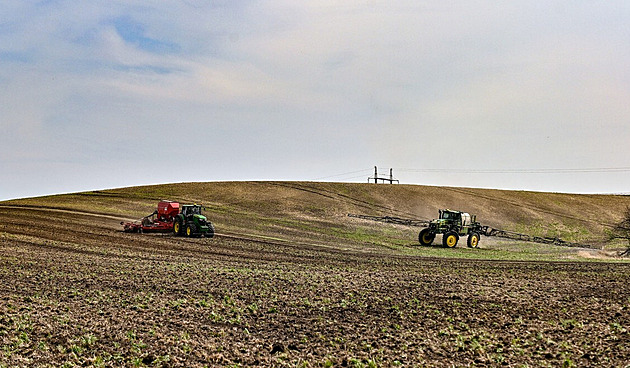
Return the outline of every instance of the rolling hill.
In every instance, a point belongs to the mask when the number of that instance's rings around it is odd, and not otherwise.
[[[385,185],[345,183],[292,182],[212,182],[208,183],[189,183],[143,186],[5,201],[2,205],[45,207],[79,211],[130,219],[139,218],[152,212],[159,200],[165,199],[187,203],[205,204],[208,217],[215,225],[219,234],[245,235],[324,244],[340,244],[357,247],[374,246],[378,248],[409,247],[416,244],[418,228],[377,223],[348,217],[348,213],[381,216],[392,216],[417,219],[431,219],[437,216],[438,209],[445,208],[455,209],[477,214],[478,221],[491,227],[538,236],[560,237],[564,240],[608,247],[606,232],[620,217],[625,208],[630,206],[630,195],[589,195],[410,185]],[[110,225],[115,229],[119,225],[112,220]]]

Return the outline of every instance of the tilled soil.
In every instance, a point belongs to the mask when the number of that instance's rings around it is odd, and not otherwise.
[[[254,240],[236,236],[190,239],[157,234],[124,234],[114,220],[87,215],[19,209],[0,208],[0,367],[65,366],[147,367],[260,366],[312,367],[465,366],[573,366],[622,367],[630,365],[630,268],[627,264],[502,262],[435,259],[401,256],[389,250],[364,252],[354,247]]]

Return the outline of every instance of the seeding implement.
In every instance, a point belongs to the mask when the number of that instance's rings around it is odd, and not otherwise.
[[[165,201],[160,201],[157,208],[152,214],[146,216],[139,220],[132,222],[121,222],[124,232],[161,232],[163,233],[172,232],[176,235],[185,235],[189,237],[201,236],[214,237],[214,226],[202,213],[202,206],[198,205],[181,205],[177,202]]]
[[[439,210],[440,217],[431,221],[418,219],[407,219],[396,217],[386,216],[382,217],[352,214],[348,214],[349,217],[359,218],[369,220],[418,227],[426,227],[418,234],[418,240],[421,245],[431,245],[437,234],[443,234],[442,241],[442,245],[446,247],[452,248],[456,246],[460,236],[468,235],[467,245],[472,248],[477,248],[481,236],[492,236],[515,240],[570,247],[575,247],[597,249],[602,248],[594,245],[568,242],[556,237],[540,237],[503,230],[497,229],[487,226],[483,226],[476,220],[476,216],[464,212],[448,210]]]

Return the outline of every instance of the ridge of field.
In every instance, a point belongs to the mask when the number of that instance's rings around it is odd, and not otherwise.
[[[0,202],[1,205],[29,206],[79,211],[111,216],[113,220],[108,224],[113,228],[120,228],[117,218],[131,220],[150,214],[161,199],[206,205],[206,215],[215,225],[218,234],[244,236],[290,242],[300,242],[345,247],[365,251],[391,251],[428,256],[512,258],[516,249],[524,259],[562,259],[580,255],[592,258],[593,252],[578,252],[551,246],[544,246],[486,238],[482,239],[481,248],[494,249],[493,253],[483,252],[471,253],[465,249],[465,238],[460,243],[458,249],[446,254],[441,249],[416,247],[418,228],[380,223],[348,217],[347,213],[431,220],[436,217],[439,209],[447,208],[474,213],[482,224],[505,230],[546,237],[558,237],[566,241],[590,244],[609,250],[623,247],[622,243],[608,243],[607,232],[630,204],[630,196],[552,193],[468,188],[350,183],[296,182],[207,182],[203,183],[184,183],[142,186],[22,199]]]

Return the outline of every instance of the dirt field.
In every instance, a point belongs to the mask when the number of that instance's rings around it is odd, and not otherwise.
[[[159,235],[124,234],[114,218],[41,210],[0,208],[0,367],[120,366],[137,367],[235,367],[258,366],[299,367],[481,366],[630,367],[630,267],[627,263],[577,262],[517,262],[435,258],[406,255],[394,249],[298,240],[292,242],[237,236],[218,236],[213,239],[190,239]]]

